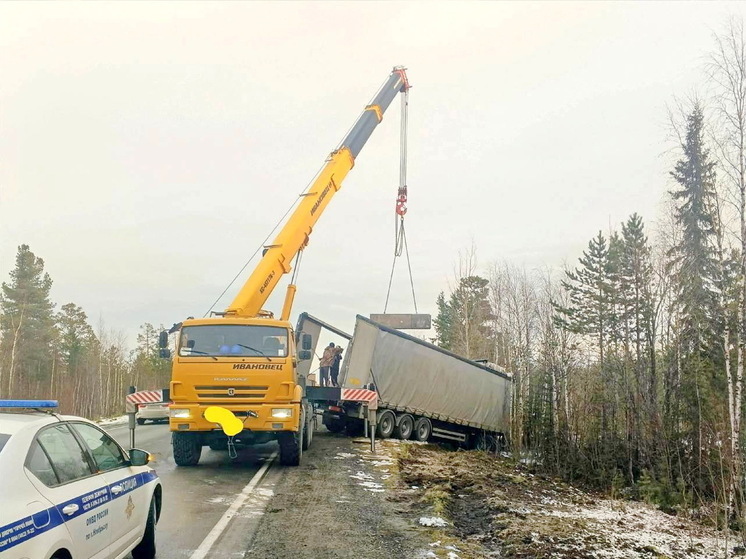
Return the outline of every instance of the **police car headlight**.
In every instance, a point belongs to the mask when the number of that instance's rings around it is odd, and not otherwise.
[[[171,408],[170,411],[170,417],[175,418],[188,418],[191,416],[190,411],[189,409],[175,408]]]
[[[292,408],[273,408],[272,411],[271,416],[274,418],[286,419],[292,417]]]

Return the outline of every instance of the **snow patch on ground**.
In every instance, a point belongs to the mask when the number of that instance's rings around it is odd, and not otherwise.
[[[371,475],[367,473],[362,471],[359,471],[354,474],[349,476],[354,479],[356,479],[362,481],[368,481],[373,479],[375,478]]]
[[[357,484],[363,487],[366,491],[375,492],[383,492],[385,491],[382,485],[374,482],[367,481]]]
[[[607,549],[594,550],[598,558],[621,559],[629,557],[629,549],[643,549],[668,557],[707,558],[719,556],[726,551],[724,539],[700,530],[687,530],[685,523],[670,515],[637,502],[622,502],[607,500],[600,500],[596,504],[588,506],[571,505],[569,510],[534,511],[535,514],[572,519],[582,518],[592,523],[592,531],[604,536],[610,545]],[[737,543],[731,538],[730,547]]]
[[[432,527],[445,527],[449,525],[447,521],[439,517],[419,517],[419,524],[423,526]]]
[[[126,415],[110,418],[101,419],[96,423],[101,426],[106,425],[112,425],[126,423],[128,422],[128,416]]]

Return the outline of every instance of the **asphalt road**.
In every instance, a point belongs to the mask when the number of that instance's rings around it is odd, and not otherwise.
[[[153,454],[155,459],[151,464],[157,471],[163,487],[163,509],[157,528],[158,559],[198,559],[243,557],[249,539],[267,501],[271,497],[277,469],[271,467],[258,485],[246,488],[252,479],[278,448],[275,442],[242,450],[236,459],[229,459],[227,452],[217,452],[204,447],[199,465],[191,468],[177,468],[173,460],[168,424],[148,424],[136,428],[135,446]],[[129,448],[129,430],[126,423],[102,426],[125,448]],[[245,500],[239,509],[234,503],[243,490]]]

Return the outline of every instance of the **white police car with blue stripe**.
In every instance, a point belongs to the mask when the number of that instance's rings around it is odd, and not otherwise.
[[[0,558],[8,559],[121,559],[131,553],[134,559],[152,559],[155,555],[155,528],[161,508],[162,488],[156,472],[148,465],[149,455],[141,450],[124,451],[117,442],[92,422],[78,417],[57,415],[51,411],[58,404],[54,401],[16,400],[0,400],[0,546]]]

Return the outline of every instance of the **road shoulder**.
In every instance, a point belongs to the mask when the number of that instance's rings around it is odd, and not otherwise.
[[[245,554],[246,558],[301,559],[365,557],[369,559],[414,558],[428,556],[430,539],[426,530],[421,529],[407,506],[402,506],[394,496],[396,460],[388,441],[379,442],[376,455],[371,453],[368,443],[321,431],[316,433],[311,448],[304,454],[302,466],[295,468],[279,468],[279,479],[275,480],[273,497],[268,504]]]

